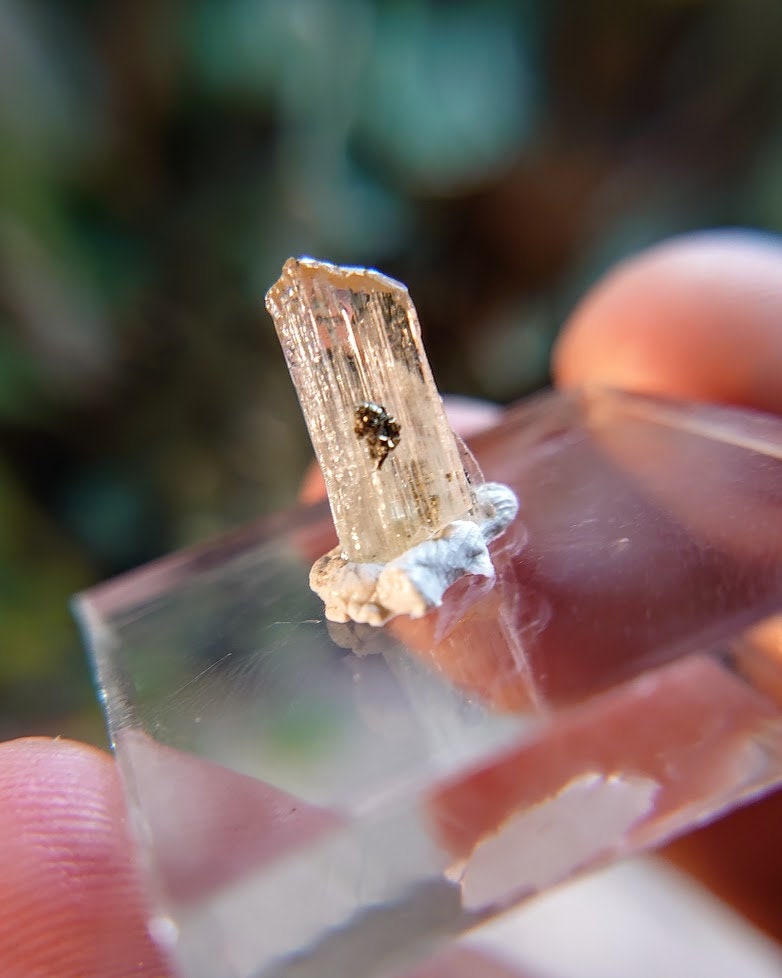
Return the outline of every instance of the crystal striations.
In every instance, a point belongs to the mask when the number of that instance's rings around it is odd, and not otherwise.
[[[475,515],[475,496],[464,469],[459,446],[451,431],[423,349],[416,313],[405,286],[375,271],[340,267],[307,259],[290,259],[266,298],[302,408],[326,486],[343,558],[356,563],[386,563],[434,536],[455,520],[470,519]]]

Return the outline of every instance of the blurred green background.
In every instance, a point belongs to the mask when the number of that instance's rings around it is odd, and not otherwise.
[[[776,0],[551,0],[439,0],[0,0],[0,738],[38,731],[105,740],[83,653],[67,604],[70,593],[166,552],[290,503],[310,454],[304,428],[261,297],[288,255],[301,254],[378,267],[408,284],[419,309],[435,374],[443,390],[510,402],[547,382],[547,355],[560,323],[584,289],[612,262],[646,244],[683,230],[729,223],[782,230],[782,5]]]

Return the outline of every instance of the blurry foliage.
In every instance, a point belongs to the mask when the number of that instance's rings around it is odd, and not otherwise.
[[[714,224],[747,223],[782,231],[782,7],[774,0],[594,0],[582,3],[553,0],[0,0],[0,592],[0,736],[36,729],[101,737],[67,600],[70,592],[173,548],[291,502],[309,453],[302,422],[261,299],[289,253],[378,266],[409,284],[422,318],[435,371],[443,389],[509,401],[546,382],[548,352],[559,324],[581,290],[614,259],[672,232]]]

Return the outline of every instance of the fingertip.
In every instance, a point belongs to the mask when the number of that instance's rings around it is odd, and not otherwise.
[[[553,373],[558,386],[604,385],[643,392],[744,405],[782,413],[782,386],[777,382],[782,364],[782,242],[773,235],[734,230],[683,235],[654,247],[617,265],[582,301],[567,322],[553,353]]]
[[[34,798],[44,785],[59,786],[71,783],[77,787],[84,783],[91,785],[97,782],[101,788],[113,794],[112,789],[118,786],[114,765],[109,755],[95,747],[62,738],[36,737],[26,737],[0,743],[0,791],[17,793],[21,796]]]
[[[0,965],[4,976],[46,975],[50,978],[79,975],[83,978],[107,978],[128,974],[161,976],[165,971],[146,931],[144,899],[136,869],[117,773],[110,758],[98,750],[66,740],[32,738],[0,744],[0,836],[4,841],[3,873],[0,879]]]

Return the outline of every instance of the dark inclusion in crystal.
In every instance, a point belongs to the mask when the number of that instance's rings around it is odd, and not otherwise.
[[[380,470],[389,453],[396,448],[400,440],[400,426],[396,419],[382,406],[374,402],[368,401],[358,405],[355,412],[355,422],[354,431],[359,438],[366,438],[371,458],[377,462],[377,470]]]

